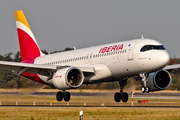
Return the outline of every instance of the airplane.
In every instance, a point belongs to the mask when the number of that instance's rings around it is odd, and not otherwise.
[[[120,91],[114,94],[114,98],[115,102],[128,102],[128,94],[125,92],[123,92],[123,87],[127,85],[127,79],[132,76],[137,76],[137,75],[141,78],[142,92],[145,93],[167,89],[170,85],[172,80],[170,73],[173,69],[180,68],[180,64],[174,65],[168,65],[170,58],[168,53],[162,44],[155,40],[151,39],[144,38],[124,41],[96,46],[58,53],[46,55],[42,53],[40,48],[37,43],[32,31],[26,19],[22,10],[18,10],[20,11],[15,11],[15,16],[20,49],[21,57],[21,62],[14,62],[0,61],[0,69],[12,70],[16,74],[37,82],[48,85],[53,86],[61,91],[57,91],[56,97],[57,101],[69,101],[71,97],[70,93],[65,90],[79,88],[83,84],[98,84],[108,82],[112,82],[119,81]]]

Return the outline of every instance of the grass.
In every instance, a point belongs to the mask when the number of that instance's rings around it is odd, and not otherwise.
[[[150,120],[155,119],[153,120],[172,119],[180,119],[180,109],[162,109],[154,108],[156,109],[149,108],[151,109],[143,108],[110,108],[104,107],[82,108],[63,108],[59,107],[53,108],[19,108],[11,107],[3,108],[1,106],[0,111],[0,116],[1,120],[11,119],[12,120],[78,120],[79,118],[79,113],[82,109],[83,111],[83,116],[84,120],[104,120],[102,119],[111,120],[117,120],[121,119],[126,120],[126,119],[135,120]]]

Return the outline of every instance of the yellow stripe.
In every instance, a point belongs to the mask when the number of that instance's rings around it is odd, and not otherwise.
[[[27,27],[28,27],[30,31],[31,31],[30,27],[24,15],[22,10],[18,10],[20,11],[15,11],[15,17],[16,21],[18,21],[22,23]]]

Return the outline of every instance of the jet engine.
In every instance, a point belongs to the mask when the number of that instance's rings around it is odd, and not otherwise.
[[[171,76],[169,72],[165,70],[159,70],[161,71],[154,72],[149,74],[146,80],[147,80],[147,84],[146,82],[147,87],[149,87],[149,91],[157,91],[167,89],[170,85],[172,80]]]
[[[84,76],[81,70],[77,68],[73,67],[67,67],[65,68],[59,69],[53,76],[52,83],[53,81],[53,84],[57,89],[64,90],[77,88],[81,86],[84,80]]]

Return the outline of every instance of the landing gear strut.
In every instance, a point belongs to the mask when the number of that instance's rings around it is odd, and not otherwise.
[[[127,80],[123,80],[125,81],[119,81],[120,88],[120,92],[116,92],[114,95],[114,99],[116,102],[120,102],[122,99],[123,102],[127,102],[128,100],[128,94],[125,92],[123,92],[123,89],[126,84],[127,86]]]
[[[146,86],[146,81],[147,83],[146,77],[147,79],[148,75],[147,73],[143,73],[139,74],[139,75],[141,79],[142,89],[142,93],[146,93],[144,92],[149,93],[150,90],[148,86]]]
[[[64,101],[68,102],[69,101],[71,96],[69,92],[64,92],[66,91],[60,92],[62,91],[58,91],[56,95],[57,102],[58,101],[62,101],[63,97],[64,99]]]

